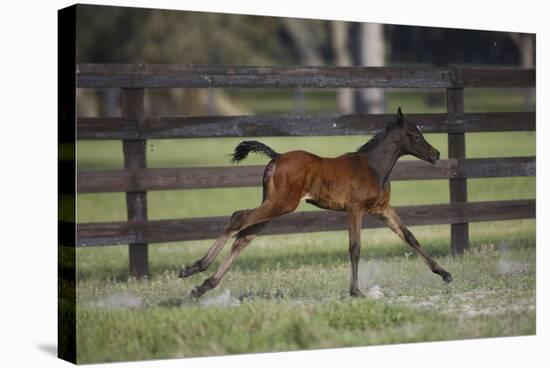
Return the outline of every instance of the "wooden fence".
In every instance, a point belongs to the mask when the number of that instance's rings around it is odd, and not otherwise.
[[[123,141],[124,169],[112,170],[78,170],[76,190],[80,193],[103,192],[126,192],[128,221],[103,223],[77,223],[77,246],[91,246],[129,244],[130,272],[136,276],[148,275],[148,243],[214,238],[221,232],[228,217],[218,217],[148,221],[146,193],[152,190],[260,186],[263,166],[146,169],[146,139],[216,137],[370,135],[394,118],[394,114],[313,115],[170,117],[145,116],[144,111],[144,88],[212,88],[216,87],[263,88],[424,88],[447,89],[447,114],[407,114],[407,118],[419,125],[423,131],[448,133],[449,159],[440,161],[436,166],[420,161],[398,162],[391,180],[449,179],[451,202],[446,204],[398,207],[397,211],[407,225],[451,224],[451,244],[454,252],[461,253],[468,245],[468,222],[535,218],[535,200],[513,200],[489,202],[467,202],[467,178],[535,176],[535,157],[519,157],[467,159],[465,155],[465,132],[535,131],[535,112],[464,113],[464,88],[535,88],[535,71],[515,69],[401,68],[381,67],[202,67],[171,65],[79,64],[77,68],[77,88],[121,88],[122,117],[77,118],[77,140],[117,139]],[[327,211],[292,213],[272,221],[261,234],[274,234],[342,230],[346,228],[346,214]],[[368,216],[364,220],[364,227],[381,227],[382,223]]]

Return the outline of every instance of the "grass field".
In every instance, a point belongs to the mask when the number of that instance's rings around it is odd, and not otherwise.
[[[471,224],[471,249],[462,257],[450,256],[449,226],[425,226],[411,228],[419,241],[456,280],[448,286],[436,276],[388,229],[364,229],[359,283],[368,298],[356,301],[348,296],[349,270],[346,232],[336,232],[258,237],[241,255],[218,288],[196,301],[189,298],[189,291],[213,271],[208,271],[185,280],[177,279],[177,273],[182,264],[192,262],[203,255],[211,240],[150,245],[151,278],[145,282],[128,278],[128,252],[125,246],[77,249],[77,341],[78,361],[83,363],[301,349],[535,334],[535,220]],[[261,199],[260,188],[240,188],[152,192],[148,194],[150,219],[227,215],[238,209],[255,207]],[[228,165],[228,155],[240,139],[220,139],[148,141],[148,163],[149,167],[206,166]],[[467,135],[467,157],[525,156],[535,154],[535,133],[485,133]],[[471,179],[467,184],[470,201],[535,198],[535,178]],[[369,137],[302,137],[298,138],[264,138],[260,139],[280,152],[299,148],[329,156],[353,150],[366,141]],[[77,201],[77,220],[81,222],[125,220],[126,212],[124,194],[79,194]],[[394,205],[444,203],[449,201],[448,181],[394,182],[392,189]],[[113,168],[122,166],[121,142],[78,142],[78,168]],[[522,107],[519,95],[498,93],[489,97],[477,92],[466,98],[466,111],[519,111]],[[246,97],[252,111],[261,113],[283,111],[292,107],[286,96],[260,94]],[[439,111],[422,105],[421,95],[398,92],[388,95],[388,108],[402,104],[405,112]],[[307,112],[334,111],[333,96],[325,93],[306,101]],[[446,156],[446,135],[432,134],[426,138]],[[262,157],[252,157],[244,164],[261,164],[267,162]],[[214,270],[226,253],[227,248],[213,265]],[[302,205],[298,210],[316,210],[308,205]]]

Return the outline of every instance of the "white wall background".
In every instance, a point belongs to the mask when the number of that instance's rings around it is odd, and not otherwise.
[[[6,367],[26,366],[55,367],[70,366],[55,357],[56,336],[57,252],[57,130],[56,126],[57,96],[57,9],[71,5],[67,0],[4,2],[0,14],[0,60],[1,126],[0,154],[2,171],[0,175],[0,203],[2,242],[0,246],[0,365]],[[363,1],[344,0],[332,1],[250,0],[140,1],[94,1],[98,4],[225,12],[432,26],[532,32],[537,32],[537,139],[538,182],[537,271],[537,337],[487,339],[439,343],[429,343],[316,351],[112,364],[108,367],[208,367],[217,366],[240,367],[287,367],[297,365],[341,366],[345,364],[374,367],[415,366],[470,367],[484,366],[513,367],[539,367],[549,363],[544,348],[550,345],[548,285],[550,263],[548,245],[549,236],[542,231],[549,218],[546,212],[549,202],[542,189],[548,185],[548,172],[544,164],[548,159],[548,146],[541,142],[550,138],[545,104],[549,82],[545,67],[549,61],[548,49],[549,29],[544,2],[527,0],[521,2],[487,1]]]

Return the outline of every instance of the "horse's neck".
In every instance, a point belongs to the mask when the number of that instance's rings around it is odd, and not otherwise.
[[[384,187],[388,181],[391,173],[395,164],[401,155],[401,152],[399,144],[393,141],[388,137],[381,143],[366,154],[368,159],[369,166],[374,170],[379,180],[381,187]]]

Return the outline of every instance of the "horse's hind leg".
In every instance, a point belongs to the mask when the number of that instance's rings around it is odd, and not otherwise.
[[[199,297],[207,291],[216,287],[238,255],[245,247],[249,245],[258,232],[260,232],[267,223],[268,222],[262,222],[264,223],[255,224],[240,231],[231,248],[231,250],[215,273],[204,281],[202,285],[195,287],[192,291],[191,295],[194,297]]]
[[[250,216],[254,210],[242,210],[234,213],[231,217],[229,222],[224,230],[204,256],[191,265],[184,266],[179,273],[179,278],[186,278],[196,273],[205,271],[223,248],[229,238],[235,235],[240,230],[248,225],[245,226],[245,222]],[[270,192],[270,182],[274,172],[275,166],[275,160],[271,160],[268,164],[265,169],[263,177],[263,193],[262,206],[257,209],[259,209],[267,207],[264,205],[267,197]],[[260,221],[253,219],[252,223]]]
[[[292,202],[287,200],[285,204],[273,205],[271,201],[265,201],[259,208],[238,211],[234,213],[224,231],[216,240],[213,245],[203,257],[192,265],[183,267],[179,275],[180,278],[184,278],[207,269],[208,267],[219,253],[229,238],[245,228],[267,221],[272,218],[294,211],[299,203],[299,198],[295,198]]]
[[[274,205],[270,200],[266,200],[261,206],[253,210],[249,210],[243,213],[237,225],[239,232],[235,241],[232,246],[231,251],[220,266],[216,273],[205,281],[202,285],[193,290],[192,295],[197,297],[202,295],[205,292],[217,286],[219,282],[241,250],[249,244],[257,233],[261,230],[270,219],[277,217],[295,210],[299,203],[299,198],[297,197],[290,200],[287,197],[287,201],[283,204]]]
[[[205,271],[221,250],[231,235],[231,233],[224,231],[215,241],[214,243],[205,255],[200,259],[191,265],[187,265],[182,268],[179,274],[179,278],[185,278],[190,276],[198,272]]]
[[[241,227],[243,220],[252,210],[241,210],[243,211],[238,211],[233,214],[221,235],[216,239],[214,243],[203,257],[191,265],[184,266],[179,273],[179,278],[186,278],[196,273],[205,271],[223,248],[229,238],[235,235]]]

